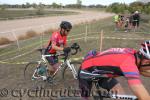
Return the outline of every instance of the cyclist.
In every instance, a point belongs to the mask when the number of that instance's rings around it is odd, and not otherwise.
[[[55,57],[56,51],[64,51],[64,53],[70,52],[70,47],[67,47],[67,43],[66,42],[67,36],[72,28],[72,24],[70,22],[66,21],[62,21],[60,25],[60,29],[57,31],[52,33],[52,36],[50,38],[45,54],[54,54],[54,56],[48,57],[46,58],[52,67],[53,68],[49,67],[49,74],[53,74],[59,65],[58,61],[58,57],[56,55]]]
[[[150,100],[150,97],[148,92],[143,85],[140,78],[140,74],[144,76],[150,77],[150,72],[146,71],[150,69],[150,40],[149,40],[147,41],[146,41],[141,44],[141,48],[137,51],[133,49],[129,48],[112,48],[102,52],[97,52],[96,55],[86,57],[82,63],[80,67],[78,77],[79,75],[79,86],[81,90],[81,97],[82,95],[83,99],[88,100],[89,95],[91,90],[92,84],[92,79],[90,79],[91,75],[101,74],[102,75],[107,77],[103,78],[99,78],[99,86],[103,88],[109,90],[107,91],[114,90],[121,90],[122,94],[123,93],[123,89],[119,83],[115,78],[115,77],[119,76],[123,76],[127,79],[128,83],[128,85],[136,96],[137,96],[139,100]]]

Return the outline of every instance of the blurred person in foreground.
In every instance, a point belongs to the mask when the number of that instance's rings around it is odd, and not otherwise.
[[[79,81],[79,87],[81,90],[81,95],[83,100],[89,100],[90,93],[92,88],[92,82],[93,82],[91,77],[98,75],[103,77],[98,77],[98,84],[101,88],[105,89],[109,92],[110,91],[114,91],[115,94],[117,90],[118,95],[119,94],[124,94],[124,90],[121,85],[117,80],[116,77],[122,76],[127,80],[128,84],[128,85],[134,94],[136,97],[137,95],[138,100],[150,100],[150,96],[143,83],[142,82],[140,75],[142,75],[146,77],[150,77],[150,40],[148,40],[141,43],[141,47],[139,50],[135,50],[130,48],[113,48],[106,50],[102,52],[96,52],[90,51],[88,54],[84,59],[79,70],[79,75],[78,73]]]

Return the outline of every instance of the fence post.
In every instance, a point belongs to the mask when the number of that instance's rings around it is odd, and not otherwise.
[[[88,26],[86,24],[85,31],[85,42],[87,42],[87,38],[88,32]]]
[[[100,53],[102,51],[102,47],[103,39],[103,30],[101,30],[100,37]]]
[[[41,48],[43,48],[43,44],[44,44],[43,40],[44,36],[44,25],[41,25],[42,31],[41,35],[42,33],[41,40]]]
[[[18,38],[17,38],[14,30],[12,30],[12,34],[14,37],[17,43],[18,49],[20,52],[20,47],[19,43]]]

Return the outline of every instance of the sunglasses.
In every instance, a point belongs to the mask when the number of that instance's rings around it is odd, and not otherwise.
[[[65,31],[70,32],[70,29],[65,29]]]
[[[70,32],[70,30],[65,30],[68,32]]]

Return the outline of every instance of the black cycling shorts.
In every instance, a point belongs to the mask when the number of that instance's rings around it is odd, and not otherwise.
[[[92,81],[91,80],[83,79],[79,78],[79,87],[81,90],[81,96],[84,97],[89,97],[91,92],[92,85]],[[98,82],[100,87],[107,90],[108,91],[110,91],[115,85],[119,83],[115,78],[100,78],[99,82]]]
[[[133,21],[132,24],[133,26],[137,26],[138,28],[139,24],[139,21]]]
[[[51,57],[46,57],[46,58],[50,65],[54,65],[54,64],[58,63],[58,56],[49,56]],[[44,54],[49,55],[51,54],[47,52]]]

